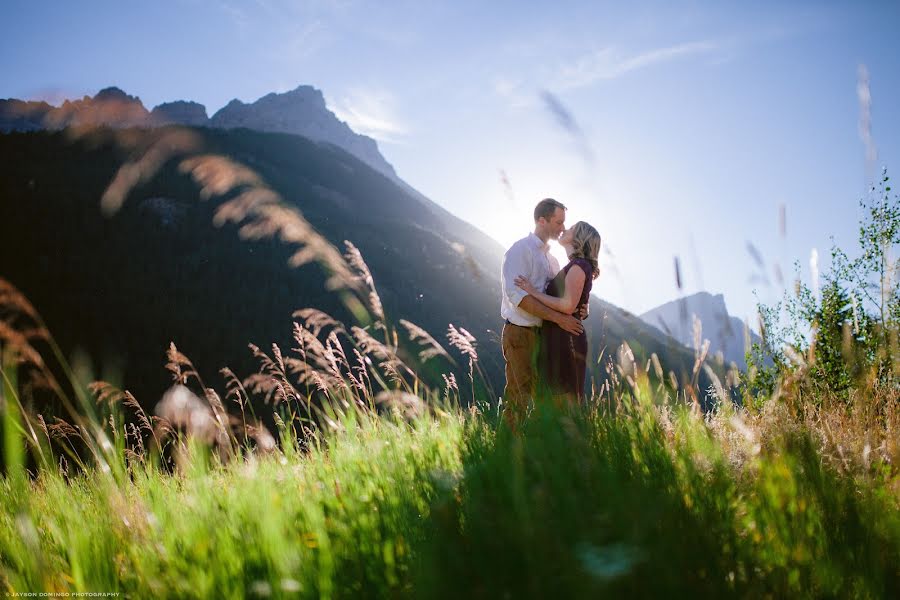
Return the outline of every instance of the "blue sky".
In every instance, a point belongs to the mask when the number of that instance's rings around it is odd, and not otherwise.
[[[167,100],[192,99],[205,104],[210,115],[234,97],[246,101],[308,83],[322,89],[331,108],[357,130],[373,136],[400,176],[438,203],[507,244],[529,231],[532,204],[549,195],[569,205],[569,222],[584,219],[598,227],[611,254],[604,254],[596,294],[636,313],[677,297],[672,259],[680,257],[685,293],[703,289],[725,295],[730,311],[743,319],[754,315],[754,288],[766,302],[781,295],[773,275],[776,262],[789,277],[798,259],[808,280],[811,249],[826,258],[832,235],[841,246],[853,247],[867,170],[866,149],[859,132],[858,67],[864,63],[870,76],[872,140],[878,156],[867,168],[900,170],[900,78],[900,3],[572,2],[417,2],[173,0],[155,3],[97,2],[6,2],[8,24],[0,43],[0,97],[59,99],[89,94],[113,84],[141,97],[148,108]],[[768,285],[760,279],[748,242],[762,254]],[[787,230],[782,238],[777,227],[780,205],[786,206]]]

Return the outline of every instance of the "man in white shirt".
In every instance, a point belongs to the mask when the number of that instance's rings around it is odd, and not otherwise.
[[[574,316],[561,313],[546,306],[515,285],[515,278],[520,275],[526,276],[537,289],[543,290],[548,281],[557,275],[560,269],[558,262],[549,252],[549,239],[557,240],[565,228],[564,224],[566,207],[555,199],[547,198],[538,203],[534,211],[535,231],[526,237],[514,243],[505,254],[501,268],[501,316],[505,321],[501,336],[503,355],[506,362],[506,385],[504,390],[505,418],[513,430],[524,416],[528,401],[534,396],[537,377],[535,360],[539,342],[539,330],[543,320],[555,322],[563,329],[578,336],[583,330],[582,322]]]

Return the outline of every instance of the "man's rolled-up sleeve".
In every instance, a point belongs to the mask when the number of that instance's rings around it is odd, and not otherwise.
[[[522,248],[514,247],[507,254],[504,259],[502,270],[503,286],[503,292],[507,298],[514,306],[518,306],[521,302],[528,294],[514,283],[517,276],[522,275],[527,277],[530,275],[531,267],[529,263],[527,253]]]

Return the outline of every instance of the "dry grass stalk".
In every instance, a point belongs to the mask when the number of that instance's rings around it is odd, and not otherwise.
[[[238,377],[233,372],[230,368],[226,367],[219,370],[226,382],[226,400],[231,400],[238,404],[242,412],[244,411],[244,403],[249,400],[246,390]]]
[[[317,369],[302,360],[291,357],[287,357],[285,360],[289,374],[295,376],[299,385],[310,386],[319,391],[325,393],[342,385],[331,374]]]
[[[175,156],[197,151],[200,139],[193,133],[184,129],[171,129],[151,136],[149,144],[141,153],[139,157],[121,166],[101,198],[101,209],[104,215],[110,216],[118,212],[133,189],[138,185],[150,180],[168,160]]]
[[[164,417],[156,415],[151,417],[155,424],[154,431],[155,434],[160,440],[170,435],[174,435],[176,432],[175,428],[169,420]]]
[[[250,343],[248,346],[254,357],[260,361],[260,374],[273,375],[278,371],[278,367],[274,361],[264,352],[254,344]]]
[[[284,362],[279,351],[275,353],[275,358],[273,359],[254,344],[247,345],[253,354],[260,362],[260,370],[246,379],[244,383],[252,391],[259,391],[264,388],[267,394],[266,402],[274,395],[275,403],[286,399],[286,392],[282,382],[284,370]],[[277,346],[273,344],[273,348],[277,350]]]
[[[657,354],[655,352],[651,354],[651,362],[655,373],[658,379],[662,380],[664,376],[662,367]]]
[[[265,184],[255,171],[228,158],[215,155],[200,155],[183,160],[180,165],[181,170],[190,174],[201,187],[201,198],[222,197],[235,190],[240,190],[237,195],[225,201],[217,207],[213,222],[218,227],[230,222],[240,226],[239,233],[242,238],[253,240],[265,238],[278,239],[285,243],[300,246],[289,259],[290,266],[297,267],[315,261],[328,273],[329,277],[326,282],[326,289],[357,289],[356,278],[339,251],[311,226],[299,210],[284,203],[280,195]]]
[[[107,382],[101,381],[95,381],[88,384],[88,390],[95,396],[95,400],[98,405],[104,403],[111,407],[120,402],[124,399],[124,393],[118,388]]]
[[[203,383],[198,373],[189,358],[185,355],[178,351],[174,343],[170,343],[167,353],[168,361],[164,367],[173,374],[174,382],[186,385],[190,377],[195,377],[198,383],[203,387]]]
[[[61,400],[71,414],[76,414],[67,395],[35,346],[38,342],[55,348],[55,344],[36,309],[12,283],[0,277],[0,353],[12,351],[12,355],[18,364],[30,364],[37,368],[28,370],[28,380],[22,384],[21,393],[29,396],[37,388],[48,389]],[[28,420],[29,433],[36,444],[37,436]],[[7,358],[0,354],[0,360]]]
[[[126,446],[124,449],[124,457],[128,463],[144,463],[144,457],[143,452],[133,450]]]
[[[343,324],[326,313],[318,309],[312,308],[305,308],[295,311],[292,315],[293,318],[298,318],[303,320],[304,324],[312,333],[312,335],[318,337],[322,330],[326,328],[333,328],[339,332],[344,333],[345,331]]]
[[[350,267],[357,272],[357,276],[368,290],[368,300],[369,308],[378,321],[383,323],[385,319],[382,303],[374,284],[374,279],[368,266],[357,247],[349,241],[345,240],[344,242],[346,249],[344,257]]]
[[[276,375],[280,384],[280,392],[284,401],[288,402],[292,400],[298,400],[301,396],[300,392],[293,386],[288,379],[285,361],[278,346],[273,343],[273,354],[277,368]]]
[[[451,392],[455,391],[458,398],[459,390],[455,375],[453,372],[448,374],[441,374],[445,385],[444,394],[444,400],[448,402],[451,400]]]
[[[418,343],[423,349],[419,351],[418,357],[423,363],[428,360],[437,356],[443,356],[452,362],[452,359],[447,351],[423,328],[405,319],[401,319],[400,324],[407,330],[410,340]]]
[[[236,190],[237,194],[217,207],[213,221],[217,227],[229,222],[241,225],[239,232],[244,239],[277,238],[286,243],[299,245],[298,249],[288,261],[294,268],[315,260],[330,274],[325,286],[329,289],[356,289],[356,278],[339,251],[310,225],[298,210],[284,204],[280,195],[268,187],[254,170],[225,156],[199,153],[201,143],[199,136],[187,129],[173,127],[152,132],[126,131],[109,132],[91,127],[70,127],[67,131],[76,139],[88,134],[97,145],[111,142],[136,154],[136,158],[122,165],[102,196],[101,207],[107,216],[118,211],[134,187],[154,176],[167,161],[177,156],[187,156],[179,162],[179,170],[190,175],[199,186],[201,199],[223,197]]]
[[[138,417],[141,428],[146,430],[152,434],[153,430],[150,420],[146,413],[131,393],[126,390],[123,395],[123,404],[135,410]]]
[[[224,459],[229,458],[235,451],[237,444],[236,440],[232,435],[232,426],[237,423],[236,419],[227,413],[221,400],[217,392],[211,388],[204,388],[204,395],[212,411],[216,428],[215,437],[215,444],[219,452],[219,456]]]
[[[141,462],[143,462],[146,451],[143,441],[143,437],[140,432],[137,426],[132,423],[128,423],[127,426],[130,426],[132,436],[135,441],[137,459]]]
[[[285,359],[282,355],[279,347],[273,343],[273,353],[274,359],[270,357],[253,344],[249,344],[249,348],[260,362],[260,370],[244,379],[243,385],[253,394],[264,394],[264,400],[267,404],[274,398],[274,403],[285,402],[299,399],[302,395],[287,378],[288,372],[296,367],[295,360],[289,358]],[[306,383],[301,376],[301,383]]]
[[[356,372],[356,376],[355,381],[361,394],[365,397],[369,397],[371,386],[371,379],[368,372],[368,367],[372,365],[372,361],[361,353],[357,348],[353,348],[353,352],[356,358],[356,363],[353,368]]]
[[[274,360],[274,364],[277,370],[277,373],[282,374],[285,372],[284,362],[282,354],[278,345],[273,343],[272,345],[272,349]]]
[[[692,396],[695,406],[699,406],[699,401],[695,389],[698,382],[698,378],[701,368],[706,367],[706,360],[710,344],[710,340],[703,340],[702,344],[698,344],[695,350],[695,361],[692,370],[690,383],[686,391]],[[695,332],[695,341],[699,340],[698,336]],[[699,323],[699,319],[694,322]]]
[[[319,338],[308,329],[294,322],[294,339],[300,347],[291,349],[300,354],[301,358],[304,363],[311,363],[316,370],[325,371],[331,376],[335,375],[332,370],[333,357],[329,355],[329,351]],[[340,376],[339,371],[337,376]]]
[[[396,364],[389,361],[385,361],[379,365],[384,369],[386,377],[395,385],[403,385],[405,381]]]
[[[354,325],[351,329],[352,335],[357,344],[364,353],[379,360],[391,360],[395,359],[395,349],[388,346],[377,339],[373,336],[365,329]]]
[[[281,202],[277,193],[267,187],[257,187],[243,191],[235,197],[219,205],[216,210],[213,219],[213,224],[219,228],[229,222],[238,224],[245,219],[248,215],[253,214],[263,205]]]
[[[0,315],[4,320],[14,318],[18,314],[24,315],[32,322],[39,322],[39,316],[35,308],[19,290],[8,281],[0,277]]]
[[[228,158],[220,155],[204,154],[184,159],[179,165],[179,170],[184,173],[189,173],[192,177],[201,187],[200,194],[202,199],[207,199],[217,196],[223,196],[235,188],[244,186],[257,187],[262,186],[262,181],[255,171]]]
[[[458,350],[464,355],[474,362],[478,362],[478,356],[476,348],[476,338],[469,333],[465,328],[456,328],[453,324],[449,324],[447,335],[450,345]]]
[[[47,429],[51,438],[56,439],[61,439],[78,438],[84,441],[79,430],[64,420],[58,417],[54,417],[55,423],[45,427]]]
[[[328,336],[328,341],[325,345],[311,330],[294,322],[294,338],[299,347],[291,349],[300,355],[301,359],[289,358],[285,359],[289,372],[297,375],[301,384],[313,383],[321,392],[326,392],[332,388],[347,386],[340,368],[341,361],[349,366],[346,355],[337,340],[337,332],[344,332],[343,327],[333,329]]]
[[[404,374],[415,379],[416,375],[412,369],[397,355],[396,346],[390,346],[381,342],[373,336],[365,329],[355,326],[350,329],[355,342],[367,357],[374,358],[387,377],[394,383],[401,384],[405,383]]]
[[[328,366],[332,375],[343,380],[343,377],[350,368],[349,362],[341,344],[335,331],[331,331],[326,338],[325,349],[325,357],[328,362]]]
[[[352,365],[342,346],[339,342],[336,329],[328,335],[328,345],[334,348],[333,353],[340,359],[339,363],[345,366],[344,378],[349,379],[351,386],[361,391],[365,391],[365,386],[363,383],[363,376],[357,377],[355,373],[361,366],[363,371],[366,372],[366,364],[361,353],[355,348],[353,349],[355,358],[357,359],[357,365]]]
[[[40,368],[44,367],[44,361],[40,354],[33,347],[26,336],[14,329],[5,322],[0,321],[0,342],[7,344],[16,350],[19,356],[19,360],[25,362],[32,364]]]
[[[269,374],[259,373],[254,373],[244,378],[243,385],[251,394],[258,396],[262,396],[264,404],[269,404],[277,391],[278,385],[278,381]]]
[[[230,425],[230,419],[228,414],[225,409],[221,399],[216,391],[212,388],[204,388],[204,395],[212,410],[218,425],[224,429]]]
[[[50,434],[46,423],[44,418],[42,414],[38,414],[37,418],[40,429],[43,431],[49,443],[50,440]]]
[[[290,266],[297,267],[314,261],[324,268],[329,275],[325,287],[330,290],[345,289],[358,289],[357,278],[347,264],[338,250],[311,226],[297,209],[282,204],[260,203],[247,217],[247,221],[239,228],[239,233],[243,239],[277,238],[286,243],[300,246],[289,259]]]
[[[725,389],[719,378],[710,366],[704,362],[702,366],[704,371],[712,383],[712,390],[718,402],[730,402],[730,397],[726,394]]]
[[[16,350],[20,360],[32,364],[45,371],[44,360],[32,344],[49,341],[49,334],[43,324],[35,308],[16,287],[0,276],[0,343],[8,345]],[[48,378],[53,376],[47,371]]]
[[[101,381],[96,381],[88,384],[88,389],[95,397],[96,402],[100,404],[104,403],[111,407],[120,403],[134,410],[138,420],[138,426],[134,426],[134,435],[139,443],[142,454],[144,443],[139,431],[145,431],[153,437],[157,447],[161,448],[159,439],[157,438],[150,418],[131,393],[120,389],[107,382]],[[110,415],[110,429],[116,433],[115,426]],[[128,432],[126,428],[126,442],[128,437]]]
[[[623,342],[618,349],[616,354],[617,358],[616,365],[617,374],[627,381],[633,381],[637,368],[634,353],[627,342]]]

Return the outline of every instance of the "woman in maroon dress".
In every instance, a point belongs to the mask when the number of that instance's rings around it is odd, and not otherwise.
[[[539,292],[527,279],[520,277],[516,279],[516,285],[550,308],[567,314],[586,315],[592,283],[599,275],[598,258],[602,238],[593,226],[581,221],[565,231],[559,239],[569,258],[569,263],[549,282],[543,292]],[[544,321],[541,331],[541,340],[538,358],[538,372],[540,380],[558,403],[568,404],[583,400],[586,374],[586,360],[588,352],[587,337],[585,331],[576,336],[565,331],[553,322]]]

